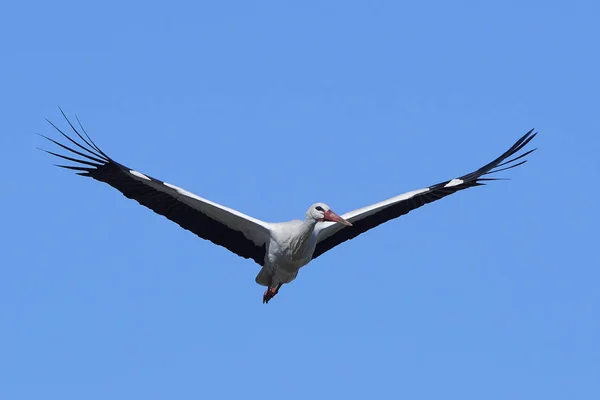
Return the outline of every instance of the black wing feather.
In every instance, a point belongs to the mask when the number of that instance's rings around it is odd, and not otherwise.
[[[125,196],[177,223],[183,228],[192,232],[202,238],[224,247],[242,257],[252,259],[261,266],[264,264],[266,245],[259,246],[245,237],[243,233],[232,229],[183,202],[170,194],[156,189],[132,177],[129,168],[115,161],[109,157],[92,141],[83,128],[79,122],[79,124],[87,139],[84,138],[61,110],[63,115],[72,129],[87,147],[68,136],[55,125],[48,121],[58,132],[86,154],[43,135],[39,135],[63,149],[88,160],[78,159],[46,150],[42,150],[62,159],[77,163],[77,165],[56,165],[62,168],[78,171],[78,175],[87,176],[108,184],[118,190]],[[164,185],[160,180],[144,175],[153,183]]]
[[[452,180],[445,181],[429,187],[427,191],[384,208],[375,213],[361,219],[351,220],[353,226],[341,229],[330,236],[317,243],[313,259],[345,241],[352,239],[365,232],[383,223],[406,214],[415,209],[467,188],[485,185],[485,181],[500,180],[499,178],[489,178],[484,176],[510,169],[524,164],[526,160],[517,163],[513,163],[538,149],[530,150],[523,154],[509,160],[505,160],[515,155],[522,149],[537,135],[532,129],[523,136],[509,149],[498,158],[475,171],[458,178],[462,183],[452,186],[447,186]]]

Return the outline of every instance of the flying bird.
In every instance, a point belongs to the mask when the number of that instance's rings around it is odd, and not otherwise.
[[[62,149],[68,151],[67,155],[45,150],[49,154],[71,162],[76,165],[56,165],[110,185],[129,198],[178,224],[201,238],[226,248],[239,256],[252,260],[262,267],[254,281],[266,288],[263,297],[263,303],[268,303],[279,291],[282,285],[293,281],[302,267],[329,250],[383,223],[406,214],[415,209],[467,188],[485,185],[489,181],[500,180],[489,176],[494,173],[516,167],[525,163],[524,157],[537,149],[520,152],[537,134],[530,130],[506,151],[491,162],[473,172],[430,186],[402,194],[374,204],[339,215],[326,204],[321,202],[311,205],[306,212],[305,219],[274,223],[262,221],[194,194],[180,187],[157,179],[119,163],[102,151],[88,135],[77,118],[78,128],[62,113],[78,140],[67,135],[55,125],[48,121],[67,141],[67,145],[46,136],[42,136]]]

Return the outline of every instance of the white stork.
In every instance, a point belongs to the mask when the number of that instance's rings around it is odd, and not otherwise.
[[[224,247],[241,257],[252,259],[262,267],[255,280],[259,284],[267,287],[262,300],[266,303],[278,293],[281,286],[294,280],[300,268],[330,249],[383,223],[406,214],[412,210],[467,188],[484,185],[486,181],[499,180],[487,176],[496,172],[516,167],[527,161],[521,159],[536,149],[517,155],[537,134],[530,130],[502,155],[474,172],[421,189],[408,192],[372,205],[348,212],[340,216],[331,210],[327,204],[315,203],[307,210],[305,219],[277,223],[265,222],[198,196],[182,188],[156,179],[118,163],[103,152],[89,137],[77,119],[83,136],[63,113],[70,127],[82,142],[74,140],[49,121],[52,126],[71,143],[71,148],[41,134],[51,142],[79,157],[75,158],[44,150],[48,153],[78,164],[57,166],[77,171],[79,175],[90,177],[110,185],[128,197],[173,221],[202,238]]]

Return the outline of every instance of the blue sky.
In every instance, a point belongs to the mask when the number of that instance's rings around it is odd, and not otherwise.
[[[0,18],[3,61],[0,65],[3,233],[0,290],[0,397],[4,399],[328,398],[589,399],[600,397],[598,210],[597,205],[600,149],[598,23],[597,1],[313,2],[238,1],[149,3],[104,1],[99,3],[22,1],[4,5]],[[502,174],[513,179],[453,195],[380,227],[327,253],[311,264],[267,306],[261,303],[263,288],[254,283],[257,266],[191,234],[100,183],[51,166],[54,160],[34,148],[49,147],[36,133],[55,135],[44,117],[63,125],[57,104],[80,119],[103,150],[126,165],[261,219],[273,221],[301,218],[309,204],[322,200],[341,213],[466,173],[493,159],[533,126],[540,132],[533,144],[539,149],[524,166]]]

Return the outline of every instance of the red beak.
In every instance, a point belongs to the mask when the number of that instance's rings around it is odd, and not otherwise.
[[[330,221],[340,223],[346,226],[352,226],[352,224],[338,215],[334,212],[330,210],[329,210],[325,212],[324,216],[324,220],[326,221]]]

